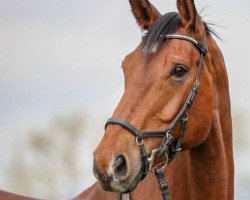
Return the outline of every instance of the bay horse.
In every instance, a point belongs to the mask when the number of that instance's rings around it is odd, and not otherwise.
[[[130,0],[132,11],[138,24],[144,33],[142,41],[136,49],[125,57],[122,66],[125,78],[124,93],[111,118],[106,123],[104,136],[94,152],[93,170],[102,190],[128,195],[119,195],[119,198],[150,200],[171,199],[177,200],[190,199],[232,200],[234,196],[234,171],[232,141],[232,129],[228,80],[223,56],[212,36],[214,32],[202,19],[197,12],[194,0],[177,0],[178,13],[173,12],[163,15],[147,0]],[[82,197],[89,199],[118,199],[118,194],[103,192],[96,184],[83,193]]]
[[[125,57],[122,66],[125,78],[124,93],[112,117],[106,123],[104,136],[94,152],[93,171],[99,181],[73,199],[78,200],[96,200],[105,199],[110,200],[114,199],[155,200],[167,199],[180,200],[232,200],[234,196],[234,172],[232,138],[232,128],[228,80],[223,55],[212,36],[214,32],[202,19],[197,12],[194,0],[177,0],[177,6],[178,12],[171,12],[163,15],[147,0],[130,0],[132,11],[138,24],[143,32],[142,41],[136,49]],[[11,199],[16,200],[29,199],[0,191],[0,199]]]

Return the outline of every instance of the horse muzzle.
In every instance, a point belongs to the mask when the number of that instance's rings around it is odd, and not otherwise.
[[[140,170],[131,170],[131,163],[127,157],[127,156],[120,155],[112,161],[111,162],[106,171],[102,171],[99,167],[95,159],[94,158],[93,165],[93,172],[100,185],[102,189],[107,191],[114,192],[123,193],[127,193],[135,189],[136,185],[137,186],[141,179],[141,175]]]

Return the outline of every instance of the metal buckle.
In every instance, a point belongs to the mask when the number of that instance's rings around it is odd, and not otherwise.
[[[153,172],[152,171],[155,158],[155,155],[160,152],[160,149],[155,149],[153,150],[152,151],[150,157],[148,159],[149,167],[149,171]],[[167,166],[168,162],[168,156],[167,152],[165,152],[165,156],[166,158],[165,163],[164,163],[162,168],[165,168]]]
[[[144,144],[144,142],[142,138],[138,137],[136,137],[136,143],[140,146]]]
[[[169,133],[171,132],[169,130],[166,134],[166,135],[161,145],[160,150],[160,157],[164,155],[171,145],[174,140],[173,136]]]
[[[182,116],[181,120],[184,122],[187,122],[189,118],[188,115],[188,113],[186,111]]]

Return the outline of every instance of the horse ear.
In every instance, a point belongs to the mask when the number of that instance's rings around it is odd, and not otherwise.
[[[201,25],[203,24],[201,19],[198,13],[197,12],[195,5],[194,0],[177,0],[177,6],[180,16],[182,25],[184,26],[186,30],[193,32],[198,32]]]
[[[137,21],[137,22],[141,28],[141,29],[145,30],[149,29],[147,28],[152,25],[161,15],[159,11],[147,0],[129,0],[132,10],[133,13]]]

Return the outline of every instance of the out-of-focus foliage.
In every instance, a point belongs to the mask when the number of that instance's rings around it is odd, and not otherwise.
[[[84,133],[84,124],[83,115],[80,113],[75,113],[69,116],[57,117],[51,122],[47,128],[37,128],[30,131],[26,140],[22,145],[23,149],[18,149],[18,157],[14,154],[11,160],[11,166],[8,172],[8,183],[15,192],[23,194],[41,194],[40,198],[53,199],[61,199],[65,198],[69,195],[67,190],[78,182],[83,173],[83,166],[79,166],[79,160],[77,151],[79,148],[80,141]]]

